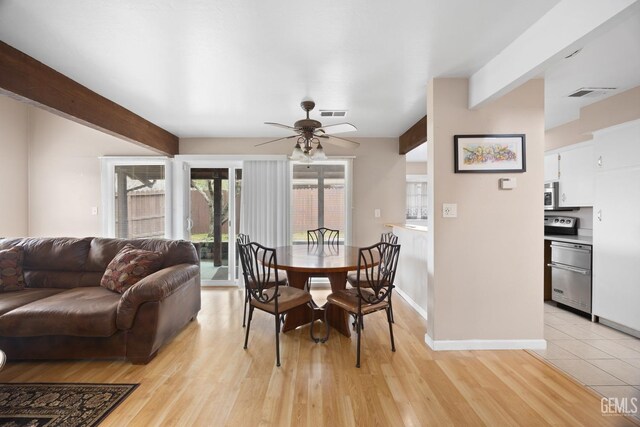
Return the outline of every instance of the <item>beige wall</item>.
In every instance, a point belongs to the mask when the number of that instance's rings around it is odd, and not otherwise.
[[[406,174],[409,175],[426,175],[427,173],[427,162],[406,162]]]
[[[10,200],[12,209],[0,209],[0,236],[87,236],[102,235],[100,155],[156,155],[152,151],[103,133],[40,109],[0,95],[0,128],[2,132],[0,143],[0,196],[4,208]],[[92,215],[92,207],[98,207],[99,215]]]
[[[29,236],[98,236],[102,234],[101,182],[100,163],[99,157],[109,155],[135,156],[158,155],[152,151],[53,114],[41,109],[31,107],[31,125],[29,171],[30,192],[29,203],[30,218],[29,225]],[[98,215],[92,215],[91,207],[98,207]]]
[[[23,236],[28,233],[28,176],[27,172],[28,158],[28,110],[27,105],[0,94],[0,209],[0,237]]]
[[[545,131],[545,150],[550,150],[592,139],[591,132],[640,118],[640,85],[622,93],[584,107],[580,111],[580,118],[570,122]]]
[[[428,85],[428,152],[431,212],[429,218],[428,336],[435,340],[513,340],[518,339],[541,340],[543,336],[543,213],[540,196],[543,180],[544,117],[544,84],[542,80],[533,80],[477,110],[468,110],[468,79],[433,79]],[[526,133],[526,173],[454,174],[453,169],[454,156],[453,139],[454,134],[489,134],[494,133]],[[457,203],[458,218],[441,218],[442,203]],[[502,177],[517,178],[517,189],[509,191],[498,190],[498,180]]]
[[[325,144],[325,150],[329,156],[355,156],[353,163],[353,237],[355,245],[365,245],[374,243],[385,230],[384,223],[404,223],[405,195],[405,157],[398,154],[398,138],[356,138],[350,137],[362,144],[355,150]],[[255,148],[255,144],[268,140],[268,138],[187,138],[180,140],[180,154],[290,154],[293,148],[292,141],[282,141]],[[373,212],[378,207],[381,211],[381,218],[375,218]]]

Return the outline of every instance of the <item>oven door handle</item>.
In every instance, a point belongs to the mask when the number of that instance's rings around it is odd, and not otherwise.
[[[590,270],[582,269],[580,268],[563,265],[556,264],[552,263],[550,263],[546,266],[553,268],[569,271],[585,275],[588,275],[590,272]]]

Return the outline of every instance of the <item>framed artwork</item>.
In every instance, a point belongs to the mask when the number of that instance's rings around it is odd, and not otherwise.
[[[454,173],[487,173],[526,172],[525,147],[525,134],[488,134],[486,135],[454,135]]]

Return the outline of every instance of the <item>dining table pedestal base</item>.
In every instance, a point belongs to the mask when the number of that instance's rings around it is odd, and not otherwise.
[[[349,316],[346,311],[334,305],[319,307],[315,308],[315,320],[324,320],[324,312],[327,311],[326,316],[327,321],[332,329],[337,331],[350,338],[351,334],[349,323]],[[314,309],[308,306],[299,306],[287,312],[282,330],[286,332],[311,323],[314,316]],[[306,283],[310,276],[310,273],[295,271],[287,271],[289,285],[300,289],[304,289]],[[325,273],[325,275],[330,280],[332,293],[345,288],[346,284],[347,272]]]

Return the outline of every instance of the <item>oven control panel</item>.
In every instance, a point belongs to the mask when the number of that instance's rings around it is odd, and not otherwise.
[[[574,228],[577,224],[577,218],[572,217],[558,216],[545,216],[544,221],[544,225],[547,226],[567,228]]]

